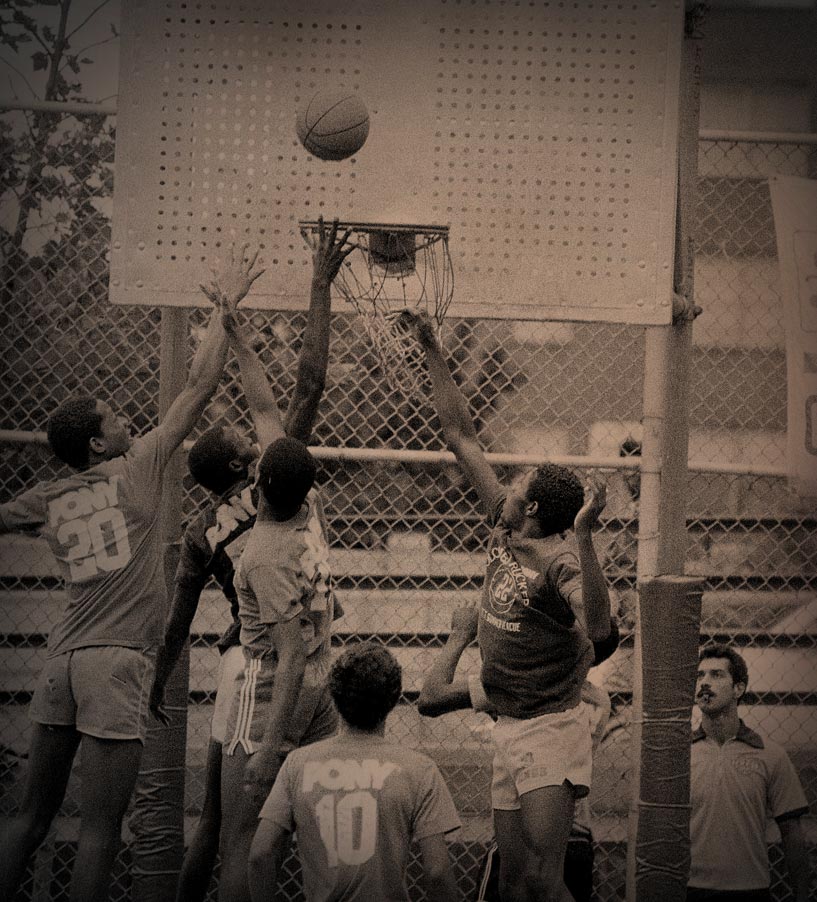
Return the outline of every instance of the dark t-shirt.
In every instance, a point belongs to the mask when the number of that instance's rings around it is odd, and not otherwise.
[[[216,579],[230,605],[232,621],[218,644],[220,652],[239,643],[240,623],[238,619],[238,602],[233,580],[236,566],[256,519],[256,493],[251,479],[247,479],[236,484],[220,497],[206,506],[204,510],[189,523],[184,533],[175,579],[177,592],[189,593],[197,599],[211,577]]]
[[[478,629],[478,639],[482,660],[481,680],[486,694],[497,714],[525,718],[566,710],[579,704],[582,684],[594,659],[593,646],[586,634],[578,558],[558,535],[535,540],[515,537],[499,522],[505,498],[502,494],[492,501],[488,524],[492,527]]]

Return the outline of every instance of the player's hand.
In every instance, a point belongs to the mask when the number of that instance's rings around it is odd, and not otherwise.
[[[222,265],[220,269],[212,269],[213,280],[207,285],[198,286],[212,303],[223,312],[234,311],[238,304],[246,296],[256,279],[264,273],[265,269],[254,270],[259,253],[258,249],[250,257],[246,257],[249,244],[244,244],[237,254],[235,245],[231,246],[227,260]]]
[[[311,233],[307,239],[312,249],[313,259],[313,282],[322,285],[329,285],[333,281],[346,257],[355,249],[356,245],[348,242],[352,230],[346,230],[339,240],[337,236],[339,223],[337,219],[333,220],[331,227],[327,231],[322,217],[318,217],[318,234]]]
[[[164,726],[168,726],[170,722],[170,717],[165,706],[165,696],[164,687],[160,686],[154,682],[151,691],[149,699],[149,712]]]
[[[478,620],[479,613],[477,608],[472,604],[466,604],[456,608],[452,613],[451,626],[451,633],[460,635],[469,642],[473,640],[477,634]]]
[[[429,315],[424,311],[405,309],[399,313],[395,319],[395,330],[404,332],[412,336],[423,349],[438,347],[439,343],[434,325]]]
[[[254,802],[260,806],[268,796],[280,768],[286,755],[276,751],[272,751],[263,747],[250,756],[245,766],[243,780],[244,791]]]
[[[584,504],[577,514],[574,521],[574,530],[578,532],[582,531],[589,532],[598,522],[599,517],[606,504],[606,485],[595,479],[590,479],[584,490]]]

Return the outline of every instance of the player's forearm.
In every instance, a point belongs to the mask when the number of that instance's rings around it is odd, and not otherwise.
[[[417,703],[419,712],[426,716],[437,716],[452,710],[451,705],[443,703],[447,696],[446,690],[451,688],[459,661],[471,638],[461,633],[451,632],[443,648],[435,660],[433,665],[424,681]]]
[[[293,715],[303,683],[306,666],[306,655],[304,649],[294,649],[279,657],[275,673],[275,691],[272,698],[262,743],[264,749],[271,753],[286,752],[285,742],[289,733],[290,721]]]
[[[281,851],[280,844],[271,844],[263,842],[266,824],[263,818],[259,823],[248,860],[248,879],[250,895],[252,902],[268,902],[276,897],[277,887],[277,875],[281,860]]]
[[[288,435],[305,443],[309,440],[313,429],[319,402],[325,387],[329,348],[331,316],[330,282],[316,274],[312,282],[310,304],[303,340],[298,362],[296,381],[291,402],[287,412],[285,430]]]
[[[166,627],[163,642],[158,651],[154,684],[163,690],[179,658],[190,631],[200,596],[200,590],[177,585]]]
[[[438,344],[425,345],[425,350],[435,407],[442,426],[447,444],[454,445],[463,437],[477,439],[477,434],[465,398],[455,382]]]
[[[214,310],[211,314],[206,332],[194,356],[188,375],[184,391],[194,397],[203,407],[216,390],[226,363],[229,344],[220,313]]]
[[[275,860],[250,858],[248,866],[248,878],[251,902],[268,902],[276,897],[277,887],[277,869]]]
[[[427,898],[444,902],[456,902],[460,898],[458,892],[453,873],[449,869],[445,873],[437,875],[427,875],[425,881]]]
[[[590,529],[576,530],[578,554],[582,583],[582,595],[587,633],[591,641],[602,641],[610,634],[610,603],[608,587],[596,553]]]
[[[280,416],[274,393],[258,356],[252,347],[249,335],[244,328],[230,329],[229,340],[239,365],[242,387],[246,401],[252,415],[258,414]]]

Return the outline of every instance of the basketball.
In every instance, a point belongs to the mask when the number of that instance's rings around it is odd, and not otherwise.
[[[366,107],[359,97],[344,91],[319,91],[298,112],[296,119],[296,129],[298,137],[309,153],[323,160],[342,160],[354,155],[363,145],[369,132],[369,115]]]

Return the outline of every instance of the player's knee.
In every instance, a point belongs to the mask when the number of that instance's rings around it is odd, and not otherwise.
[[[536,898],[545,901],[562,899],[561,891],[563,879],[563,861],[549,849],[546,854],[539,856],[531,856],[524,871],[524,882],[528,898]]]
[[[528,897],[527,890],[527,882],[524,872],[514,868],[501,868],[499,880],[500,898],[505,902],[523,902]]]

